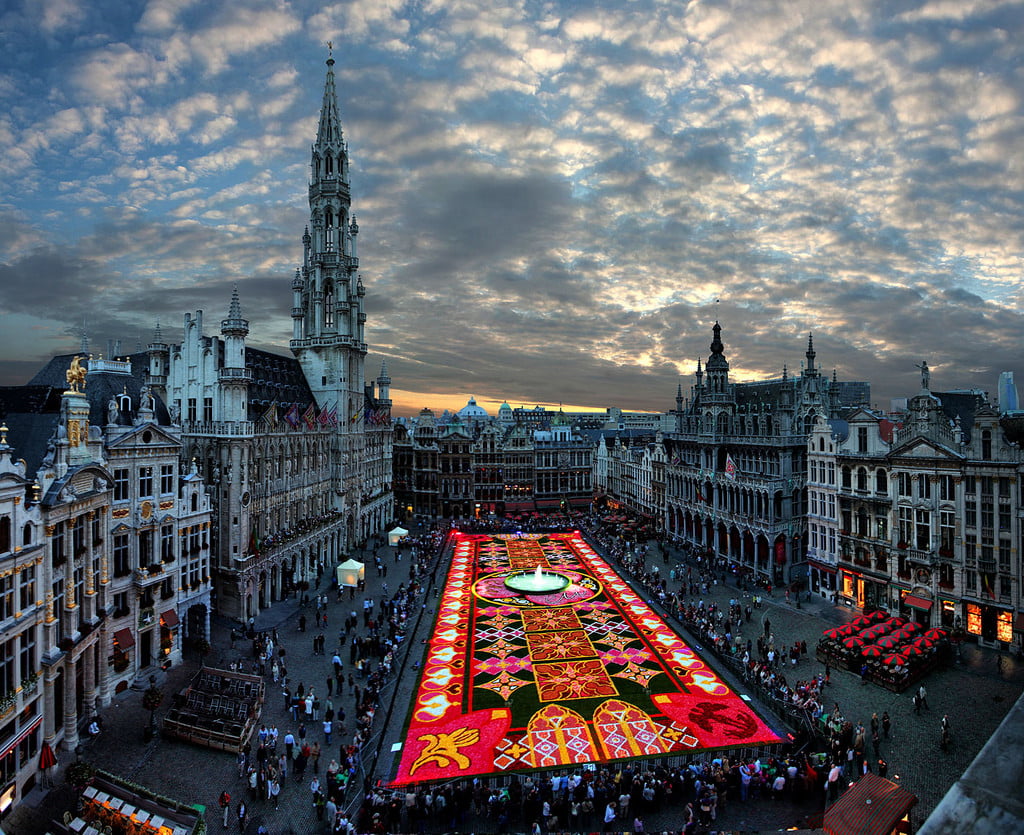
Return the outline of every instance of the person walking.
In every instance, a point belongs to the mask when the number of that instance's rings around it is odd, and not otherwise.
[[[881,723],[883,731],[884,739],[888,740],[890,738],[891,720],[887,711],[884,711],[882,716]]]
[[[239,831],[244,834],[247,822],[247,807],[244,799],[239,802],[237,809],[237,814],[239,825]]]
[[[276,810],[279,808],[279,797],[281,790],[281,785],[279,779],[275,776],[268,784],[268,792]]]
[[[926,689],[923,683],[919,686],[918,694],[921,705],[926,711],[930,709],[927,702],[927,696]]]
[[[950,724],[947,715],[944,715],[940,725],[940,747],[943,752],[947,752],[950,741]]]
[[[228,828],[228,822],[231,805],[231,796],[227,791],[223,791],[219,798],[219,804],[223,811],[223,828]]]

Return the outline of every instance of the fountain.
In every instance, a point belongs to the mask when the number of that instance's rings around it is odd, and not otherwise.
[[[560,591],[569,585],[569,579],[561,574],[543,571],[541,566],[537,565],[534,572],[520,571],[509,575],[504,582],[506,587],[514,591],[527,594],[545,594]]]

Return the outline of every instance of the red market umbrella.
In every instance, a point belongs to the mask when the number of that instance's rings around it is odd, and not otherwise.
[[[824,631],[823,636],[834,640],[838,639],[843,636],[841,632],[839,627],[834,627]]]
[[[888,617],[887,613],[882,610],[875,610],[870,613],[869,617],[876,621],[880,622],[884,620]]]
[[[877,645],[885,649],[893,649],[901,643],[901,640],[897,637],[893,635],[887,635],[877,640]]]
[[[52,767],[57,764],[57,759],[49,743],[44,741],[40,751],[39,768],[44,770]]]
[[[928,630],[924,634],[925,636],[934,640],[939,640],[947,637],[948,633],[945,629],[939,628],[933,628]]]
[[[916,647],[920,647],[925,649],[933,647],[934,640],[926,635],[920,635],[912,640],[911,644]]]
[[[915,644],[910,644],[910,645],[902,647],[900,651],[909,657],[914,656],[921,656],[925,654],[925,650]]]
[[[856,628],[851,624],[847,624],[837,627],[837,631],[843,636],[849,636],[856,632]]]
[[[877,644],[871,644],[862,648],[861,655],[868,658],[879,658],[885,653],[885,649]]]
[[[922,631],[923,627],[919,623],[915,622],[909,622],[900,627],[901,631],[906,631],[915,632]]]
[[[863,646],[865,643],[864,639],[859,636],[851,636],[846,638],[842,642],[843,646],[848,649],[857,649]]]
[[[906,623],[905,619],[901,617],[891,617],[886,620],[885,623],[892,628],[896,628],[900,627]]]
[[[883,663],[889,666],[907,665],[907,658],[905,655],[898,653],[893,653],[883,658]]]

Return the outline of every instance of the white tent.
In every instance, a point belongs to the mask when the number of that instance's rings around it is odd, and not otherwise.
[[[401,539],[408,535],[408,530],[398,526],[388,533],[388,546],[394,546],[398,545]]]
[[[336,570],[338,585],[343,586],[356,587],[360,581],[364,579],[364,564],[354,559],[350,559],[339,565]]]

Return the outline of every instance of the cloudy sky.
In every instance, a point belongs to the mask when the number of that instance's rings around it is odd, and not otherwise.
[[[350,151],[372,377],[386,357],[399,412],[464,404],[471,393],[493,412],[495,403],[671,409],[678,381],[688,390],[697,358],[707,357],[712,323],[720,319],[734,380],[758,379],[799,370],[809,331],[826,372],[871,383],[879,406],[920,387],[915,364],[927,359],[935,389],[974,387],[994,392],[999,370],[1014,370],[1023,387],[1021,275],[1024,264],[1024,3],[992,0],[720,0],[688,3],[681,0],[354,0],[336,3],[299,0],[16,0],[0,7],[0,384],[23,383],[49,355],[77,350],[83,328],[96,352],[118,337],[125,352],[149,341],[158,319],[168,340],[179,340],[184,313],[203,308],[211,327],[225,314],[234,282],[251,325],[250,344],[287,354],[292,275],[301,254],[309,158],[322,93],[328,40],[333,40],[341,113]]]

